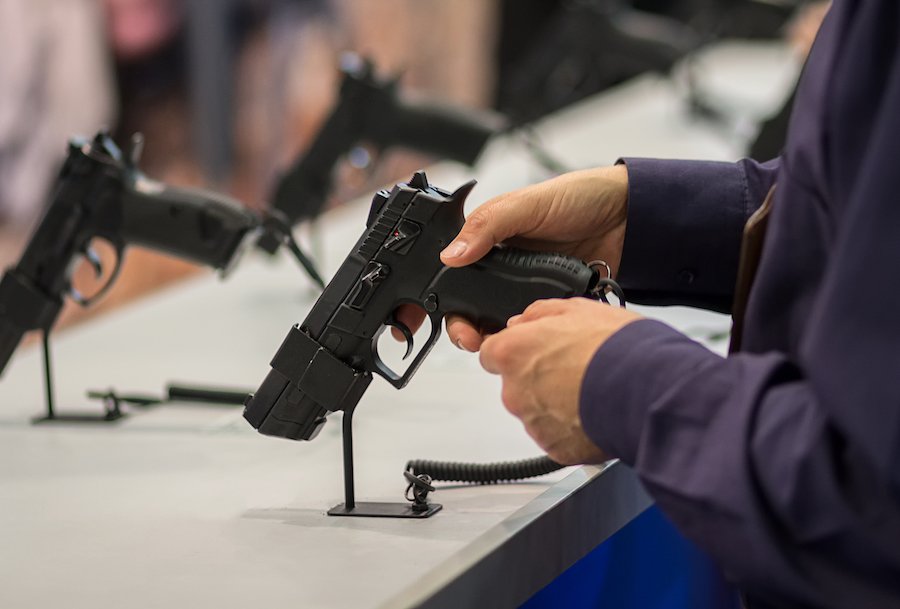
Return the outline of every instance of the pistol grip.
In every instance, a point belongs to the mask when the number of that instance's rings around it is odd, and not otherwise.
[[[538,299],[587,296],[598,280],[598,274],[579,259],[560,254],[536,252],[497,246],[478,262],[465,267],[442,269],[429,289],[427,299],[433,294],[436,306],[443,314],[459,314],[473,322],[483,331],[494,332],[504,328],[509,318],[522,312],[530,304]]]

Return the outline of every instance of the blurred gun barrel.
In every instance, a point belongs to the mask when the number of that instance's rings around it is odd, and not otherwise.
[[[396,104],[392,120],[374,121],[371,138],[382,147],[400,146],[469,165],[474,164],[489,139],[506,127],[506,121],[499,115],[488,111],[468,109],[433,103],[409,102]]]

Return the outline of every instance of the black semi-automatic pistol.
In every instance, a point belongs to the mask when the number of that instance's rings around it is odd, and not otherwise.
[[[473,180],[451,193],[428,184],[425,174],[419,171],[409,182],[375,194],[365,231],[302,323],[292,328],[271,362],[271,370],[257,391],[246,399],[244,418],[262,434],[306,441],[316,436],[331,411],[353,411],[375,373],[399,389],[407,384],[440,335],[442,318],[451,312],[465,317],[487,332],[502,329],[510,317],[521,312],[536,299],[593,295],[600,279],[597,272],[580,260],[559,254],[539,253],[497,246],[478,262],[460,269],[443,266],[438,254],[457,235],[464,222],[464,201],[475,184]],[[390,369],[378,354],[378,338],[387,326],[395,327],[406,336],[408,357],[413,347],[411,330],[395,317],[395,310],[403,303],[414,303],[424,308],[431,320],[431,334],[402,374]]]
[[[82,306],[88,306],[107,291],[118,275],[125,247],[130,244],[142,246],[225,271],[234,264],[243,245],[253,243],[261,224],[259,218],[236,201],[208,191],[172,187],[146,177],[135,167],[141,140],[136,138],[131,155],[124,155],[104,131],[91,140],[73,139],[44,215],[16,266],[7,270],[0,282],[0,374],[4,369],[25,333],[32,330],[50,331],[59,314],[67,294]],[[89,262],[99,279],[103,274],[100,258],[90,247],[94,239],[106,240],[116,251],[116,264],[103,287],[89,298],[72,288],[71,275],[74,264],[82,257]]]

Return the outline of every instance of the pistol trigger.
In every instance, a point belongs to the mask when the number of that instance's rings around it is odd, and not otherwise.
[[[400,331],[406,341],[406,352],[402,359],[404,360],[408,358],[413,351],[414,344],[414,340],[412,332],[410,328],[396,318],[393,314],[386,324],[389,326],[395,328]]]
[[[117,278],[121,268],[124,247],[120,244],[114,243],[116,250],[116,259],[115,266],[105,284],[95,293],[91,297],[86,297],[73,287],[70,287],[70,297],[76,302],[83,307],[88,307],[92,305],[99,299],[109,290]],[[84,253],[86,259],[89,261],[96,271],[100,263],[96,253],[88,248]],[[98,277],[102,276],[102,266],[99,271]]]
[[[82,254],[85,259],[94,271],[96,279],[102,277],[103,273],[103,269],[101,259],[95,250],[89,247],[85,247]]]

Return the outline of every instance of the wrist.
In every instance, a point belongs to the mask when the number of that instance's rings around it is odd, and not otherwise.
[[[623,231],[627,220],[628,206],[628,196],[629,186],[627,165],[623,164],[618,164],[612,166],[603,168],[605,180],[609,183],[607,190],[609,194],[609,201],[607,202],[613,215],[612,218],[614,226],[621,226]]]
[[[603,221],[603,225],[607,228],[603,237],[603,248],[606,253],[605,261],[609,264],[614,278],[618,275],[624,244],[628,212],[628,197],[629,187],[627,167],[623,164],[598,168],[596,176],[597,182],[595,191],[602,194],[596,204],[607,214]]]

